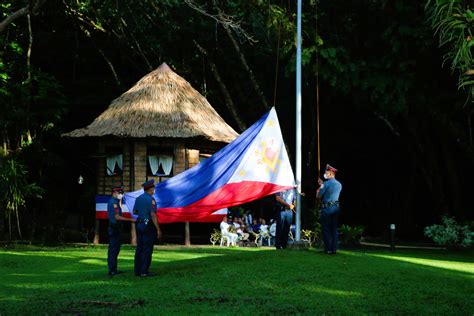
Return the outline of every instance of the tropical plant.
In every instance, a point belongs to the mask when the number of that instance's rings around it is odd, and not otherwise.
[[[210,237],[210,242],[211,242],[214,247],[216,243],[220,240],[222,236],[220,231],[216,229],[214,229],[214,230]]]
[[[443,246],[456,246],[467,247],[473,244],[474,234],[470,229],[469,226],[460,225],[456,222],[454,218],[444,216],[442,219],[442,224],[440,225],[435,224],[431,226],[425,227],[424,232],[425,236],[432,239],[436,244]]]
[[[444,57],[444,62],[450,62],[450,67],[453,72],[459,72],[459,78],[458,87],[466,89],[469,93],[469,97],[474,103],[474,62],[472,52],[474,45],[474,15],[472,1],[470,6],[466,0],[428,0],[426,4],[426,8],[429,15],[429,19],[434,30],[439,37],[439,45],[445,47],[447,51]]]
[[[42,189],[34,183],[28,183],[28,174],[25,166],[16,160],[15,157],[7,156],[0,161],[0,207],[3,211],[8,221],[9,233],[9,238],[11,241],[12,235],[12,216],[16,216],[16,224],[19,238],[22,239],[20,223],[19,211],[26,207],[27,198],[32,197],[41,198]]]
[[[305,229],[301,230],[302,241],[308,243],[309,247],[317,247],[317,246],[321,241],[321,225],[318,221],[315,225],[314,229]]]
[[[364,232],[364,227],[362,226],[356,226],[342,225],[340,229],[341,235],[341,242],[345,245],[355,246],[360,244],[361,239]]]

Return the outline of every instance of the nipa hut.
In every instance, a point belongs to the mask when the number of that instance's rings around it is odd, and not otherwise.
[[[133,87],[111,102],[108,108],[88,126],[63,135],[72,138],[95,138],[98,146],[97,181],[97,194],[109,194],[112,185],[123,183],[126,191],[139,190],[144,181],[150,179],[161,182],[197,164],[236,138],[238,134],[222,119],[205,98],[185,80],[163,63],[160,67],[140,79]],[[98,232],[99,224],[97,220],[94,242],[98,244]],[[189,243],[189,225],[186,225],[186,242]],[[135,228],[132,224],[132,243],[135,243]]]

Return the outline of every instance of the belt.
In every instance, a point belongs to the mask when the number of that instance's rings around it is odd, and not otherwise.
[[[321,203],[321,204],[320,208],[323,209],[328,208],[332,206],[338,206],[339,208],[339,201],[330,201],[332,202]]]
[[[121,229],[122,227],[121,223],[109,223],[108,227],[112,228],[113,229]]]
[[[148,223],[152,220],[150,219],[145,219],[137,218],[137,223],[145,223],[143,224],[148,225]]]

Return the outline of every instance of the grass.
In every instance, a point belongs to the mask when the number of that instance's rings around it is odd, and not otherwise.
[[[155,250],[151,271],[159,273],[156,278],[142,279],[133,276],[133,247],[123,246],[119,258],[119,268],[126,273],[113,278],[106,276],[107,247],[102,246],[87,248],[44,248],[26,247],[0,250],[0,315],[37,314],[202,314],[309,314],[382,314],[386,315],[413,314],[439,314],[470,315],[474,313],[474,251],[454,252],[439,250],[423,251],[417,250],[390,252],[382,250],[366,251],[343,251],[336,256],[328,256],[312,251],[275,250],[208,247],[159,247]]]

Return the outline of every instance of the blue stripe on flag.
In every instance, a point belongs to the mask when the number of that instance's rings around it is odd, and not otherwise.
[[[268,112],[254,124],[232,142],[213,155],[209,158],[194,167],[183,172],[167,180],[156,185],[155,197],[158,208],[177,207],[183,207],[191,204],[205,197],[226,184],[234,173],[240,162],[243,158],[245,152],[250,146],[263,127],[266,120],[270,112]]]

